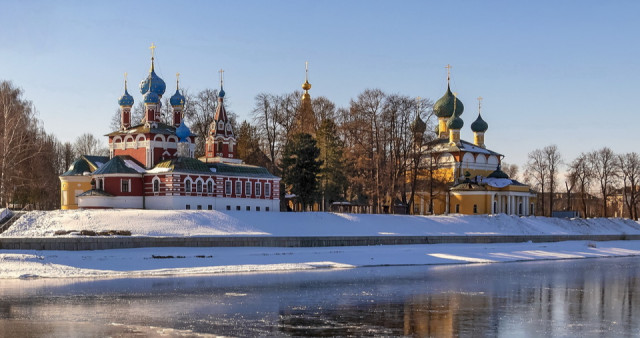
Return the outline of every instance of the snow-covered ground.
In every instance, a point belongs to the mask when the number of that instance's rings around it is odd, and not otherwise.
[[[411,245],[354,247],[292,248],[149,248],[94,251],[20,251],[0,250],[0,278],[71,277],[86,277],[99,278],[177,275],[252,272],[269,272],[329,268],[350,268],[381,265],[481,263],[601,257],[612,257],[640,255],[640,241],[621,241],[599,242],[572,241],[571,242],[541,243],[463,244]]]
[[[580,219],[569,219],[538,217],[522,217],[503,215],[488,215],[468,216],[460,215],[438,216],[378,215],[363,214],[313,213],[290,213],[231,211],[226,212],[186,210],[148,210],[129,209],[125,210],[81,210],[33,211],[23,216],[0,237],[42,237],[53,236],[56,230],[90,230],[94,231],[127,230],[134,236],[245,236],[249,235],[264,236],[325,236],[454,235],[531,235],[554,234],[640,234],[640,223],[631,220],[610,218]]]
[[[456,244],[304,248],[150,248],[90,251],[32,251],[0,250],[0,278],[57,277],[94,277],[98,278],[275,271],[327,268],[350,268],[375,265],[486,263],[533,260],[628,256],[640,255],[640,241],[621,241],[599,242],[572,241],[555,243]],[[356,236],[423,235],[530,235],[553,234],[640,234],[640,225],[635,221],[620,219],[564,219],[540,217],[520,217],[503,215],[451,216],[415,216],[318,213],[269,213],[247,212],[132,210],[84,210],[66,211],[30,212],[20,218],[2,237],[47,237],[59,230],[90,230],[94,231],[127,230],[134,236]]]

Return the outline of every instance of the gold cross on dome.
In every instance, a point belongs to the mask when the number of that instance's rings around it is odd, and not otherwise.
[[[180,74],[178,71],[176,74],[176,80],[177,86],[178,88]]]
[[[127,77],[128,73],[126,71],[124,74],[125,87],[126,89],[127,83]]]
[[[149,48],[151,51],[151,55],[152,59],[154,58],[154,54],[156,46],[154,44],[153,42]]]
[[[446,64],[448,65],[444,67],[447,69],[447,80],[449,83],[450,77],[450,71],[452,67],[450,64]]]
[[[222,69],[219,70],[220,76],[220,83],[222,87],[223,84],[224,70]]]
[[[309,62],[307,61],[305,61],[305,81],[309,82],[308,81],[308,66]]]
[[[481,107],[481,103],[483,99],[482,97],[479,97],[477,98],[478,102],[478,110],[480,114]]]

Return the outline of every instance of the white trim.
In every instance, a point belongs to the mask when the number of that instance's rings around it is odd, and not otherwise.
[[[188,175],[183,181],[184,188],[183,189],[185,193],[193,193],[193,181]],[[189,190],[187,190],[187,182],[189,182]]]
[[[255,181],[254,189],[254,193],[256,197],[261,197],[262,195],[262,182],[258,182],[260,181],[256,182]]]

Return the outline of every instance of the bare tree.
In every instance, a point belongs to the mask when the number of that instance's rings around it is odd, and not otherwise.
[[[626,153],[627,154],[618,155],[617,162],[618,170],[622,180],[623,186],[622,190],[623,194],[623,203],[627,208],[630,218],[636,220],[638,219],[637,210],[637,201],[638,193],[637,188],[640,177],[640,157],[636,152]]]
[[[594,178],[594,174],[590,159],[589,160],[590,154],[581,153],[577,158],[573,160],[569,166],[569,170],[568,174],[575,183],[579,190],[581,197],[583,217],[588,217],[587,202],[587,198],[591,184]]]
[[[546,164],[548,169],[548,176],[549,198],[549,214],[551,215],[553,211],[553,207],[554,195],[555,190],[557,181],[557,174],[560,166],[562,162],[561,156],[558,150],[556,145],[550,145],[543,148],[543,152],[545,157]]]
[[[108,149],[103,146],[102,142],[93,135],[94,134],[86,133],[77,137],[73,145],[74,151],[77,155],[95,155],[108,156]]]
[[[519,170],[519,169],[518,165],[514,164],[510,164],[504,161],[501,161],[501,170],[509,176],[509,178],[513,179],[514,180],[518,180]]]
[[[612,188],[612,184],[618,176],[618,168],[616,165],[616,156],[610,148],[605,147],[599,150],[591,152],[588,157],[595,177],[598,181],[602,199],[602,217],[607,217],[607,200],[611,193]]]
[[[528,161],[525,168],[525,179],[532,182],[534,184],[540,189],[541,204],[541,214],[545,216],[545,187],[549,179],[549,169],[545,153],[540,149],[536,149],[528,154]]]

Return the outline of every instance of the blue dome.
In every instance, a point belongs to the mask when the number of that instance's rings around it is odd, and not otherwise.
[[[184,122],[184,120],[181,120],[180,126],[176,129],[176,135],[180,138],[180,142],[187,142],[187,136],[188,138],[191,134],[191,132]]]
[[[220,92],[219,90],[218,95],[218,97],[223,98],[225,96],[225,92],[221,86]]]
[[[178,89],[177,89],[175,93],[170,99],[170,104],[173,106],[183,106],[185,101],[185,97],[180,93]]]
[[[151,103],[156,104],[160,102],[160,97],[155,92],[151,91],[149,92],[147,92],[143,97],[144,103]]]
[[[126,89],[125,88],[125,93],[122,95],[118,101],[119,105],[122,106],[133,106],[134,102],[134,100],[132,96],[128,93]]]
[[[164,95],[166,88],[166,84],[161,78],[157,76],[155,72],[152,68],[147,78],[140,83],[140,91],[142,95],[146,94],[149,90],[150,83],[151,85],[151,91],[155,93],[160,96]]]

